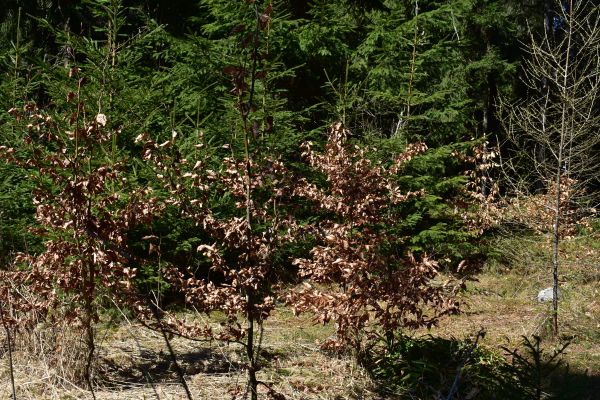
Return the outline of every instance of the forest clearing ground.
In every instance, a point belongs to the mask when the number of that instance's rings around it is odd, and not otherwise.
[[[550,240],[535,238],[504,239],[497,243],[502,255],[499,262],[490,262],[474,281],[467,282],[467,288],[458,296],[462,306],[462,314],[444,317],[429,333],[435,336],[461,339],[474,335],[482,328],[486,330],[486,335],[479,345],[502,354],[501,346],[512,350],[518,348],[524,336],[538,335],[542,340],[542,348],[546,354],[551,353],[561,340],[571,341],[563,355],[564,362],[568,364],[571,384],[567,381],[557,398],[563,399],[597,399],[600,390],[600,239],[597,235],[572,238],[561,243],[561,263],[559,275],[561,293],[559,299],[559,340],[552,339],[551,302],[541,303],[537,300],[538,291],[550,287],[552,282]],[[416,334],[424,334],[428,332],[420,331]]]
[[[259,378],[290,399],[315,399],[376,398],[370,389],[372,385],[365,371],[356,365],[349,355],[328,355],[319,350],[318,343],[334,333],[332,325],[315,325],[309,316],[295,317],[286,309],[278,309],[265,325],[261,356],[269,363],[259,374]],[[117,327],[106,330],[100,337],[98,343],[99,366],[101,381],[95,393],[97,399],[186,399],[185,394],[171,361],[161,334],[138,325],[124,323]],[[183,370],[188,384],[195,399],[231,399],[236,392],[243,393],[245,389],[246,376],[241,367],[241,345],[197,342],[175,337],[170,340],[179,364]],[[18,399],[90,399],[91,395],[85,390],[53,374],[59,371],[46,365],[42,358],[18,350],[14,355]],[[5,355],[0,360],[0,398],[10,398],[10,383],[8,378],[7,359]],[[260,385],[260,390],[266,393],[266,389]]]
[[[550,351],[557,342],[552,340],[549,318],[550,304],[537,302],[538,290],[549,286],[551,280],[549,263],[544,251],[546,244],[539,241],[528,243],[514,240],[503,244],[513,252],[502,254],[511,265],[510,269],[499,263],[488,265],[460,295],[463,314],[443,318],[437,328],[415,331],[414,336],[431,335],[438,337],[464,339],[484,328],[487,334],[479,344],[498,353],[503,353],[500,347],[517,348],[523,336],[540,335],[545,350]],[[290,399],[378,399],[374,384],[364,369],[356,365],[349,355],[333,355],[322,352],[316,344],[334,333],[332,325],[315,325],[308,315],[295,317],[287,309],[278,309],[265,325],[262,356],[268,364],[259,374],[260,378]],[[572,340],[563,357],[572,371],[579,376],[577,391],[571,398],[590,398],[600,391],[600,243],[596,237],[564,242],[562,277],[563,296],[560,306],[561,337]],[[136,324],[123,323],[118,326],[101,329],[98,342],[100,384],[96,391],[97,399],[184,399],[185,395],[176,375],[161,335]],[[240,366],[242,362],[240,347],[233,345],[195,342],[175,337],[171,341],[194,397],[205,399],[229,399],[234,392],[245,390],[245,375]],[[44,362],[51,354],[34,353],[20,340],[14,355],[15,374],[19,399],[84,399],[92,397],[86,391],[63,378],[65,370]],[[9,398],[10,392],[5,345],[0,356],[0,398]],[[63,350],[76,339],[64,336]]]

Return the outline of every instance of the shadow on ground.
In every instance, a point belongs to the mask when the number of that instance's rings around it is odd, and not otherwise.
[[[121,388],[128,385],[136,385],[150,383],[172,382],[179,381],[177,370],[172,358],[168,352],[143,349],[134,357],[130,355],[116,358],[103,358],[100,363],[100,376],[105,386],[117,385]],[[242,367],[240,363],[229,360],[224,354],[208,349],[200,349],[189,352],[177,354],[177,363],[186,377],[198,374],[226,374],[240,371]]]
[[[551,383],[547,391],[550,399],[569,400],[596,400],[600,398],[600,376],[596,375],[589,375],[588,373],[584,372],[565,371],[564,373],[556,377]]]

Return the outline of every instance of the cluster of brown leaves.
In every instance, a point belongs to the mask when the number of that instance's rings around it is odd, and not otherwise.
[[[472,154],[464,154],[457,151],[453,155],[464,164],[470,167],[463,173],[468,179],[464,189],[465,197],[464,201],[455,203],[456,210],[461,216],[467,228],[476,234],[480,235],[494,226],[499,223],[500,192],[498,183],[493,176],[494,170],[499,166],[497,163],[498,151],[487,142],[471,147]]]
[[[560,200],[558,204],[559,210],[557,210],[557,192],[558,187],[555,181],[549,182],[546,189],[540,193],[512,197],[504,202],[498,210],[497,219],[504,223],[518,224],[538,234],[547,234],[553,231],[557,211],[560,217],[558,234],[560,238],[567,239],[575,235],[580,228],[589,226],[592,217],[597,212],[594,208],[579,206],[577,199],[584,197],[584,192],[576,180],[563,174],[560,185]]]
[[[555,181],[547,181],[544,189],[535,194],[525,193],[517,189],[513,191],[510,197],[500,195],[499,183],[492,178],[495,169],[501,166],[496,162],[499,155],[497,149],[490,148],[489,142],[473,147],[473,154],[469,156],[454,154],[462,161],[475,167],[464,172],[469,179],[465,189],[470,201],[461,208],[461,214],[468,227],[480,234],[487,230],[504,225],[524,227],[538,234],[544,235],[552,232],[555,221],[557,211],[560,213],[559,236],[563,238],[568,238],[576,234],[578,228],[589,226],[591,216],[597,213],[595,209],[579,205],[578,199],[585,198],[585,192],[576,180],[566,175],[561,176],[559,201],[557,210],[557,185]]]
[[[311,250],[311,257],[294,260],[305,280],[303,288],[288,294],[287,299],[296,312],[312,312],[320,322],[335,320],[338,336],[330,345],[359,344],[360,336],[392,331],[400,328],[432,325],[441,314],[455,311],[457,306],[441,285],[431,284],[438,272],[438,264],[425,255],[418,259],[410,253],[402,251],[404,238],[390,236],[388,228],[399,222],[401,216],[394,210],[394,206],[422,193],[403,193],[395,183],[395,175],[409,159],[426,150],[424,143],[411,146],[398,156],[390,169],[366,159],[364,149],[349,146],[346,139],[348,134],[340,122],[330,127],[328,142],[323,153],[313,151],[309,143],[305,145],[305,155],[312,167],[324,174],[328,180],[323,188],[302,179],[294,192],[298,195],[311,200],[317,209],[327,212],[315,230],[319,244]]]
[[[275,306],[274,284],[276,280],[273,269],[275,253],[286,243],[294,240],[295,225],[288,213],[278,211],[281,204],[289,203],[291,181],[289,173],[280,161],[267,158],[258,162],[227,157],[223,159],[221,168],[216,171],[209,168],[207,159],[197,160],[193,165],[179,155],[175,143],[178,136],[174,133],[168,142],[158,144],[143,134],[137,139],[144,144],[144,157],[150,160],[168,192],[166,203],[180,210],[182,218],[193,221],[213,242],[199,245],[196,250],[203,255],[210,265],[208,276],[198,276],[190,267],[186,272],[166,265],[164,275],[173,287],[184,295],[188,305],[201,312],[222,311],[227,317],[227,321],[218,329],[210,326],[200,327],[181,324],[174,316],[170,315],[171,327],[186,335],[193,334],[226,341],[239,340],[247,334],[239,319],[248,317],[258,322],[266,319]],[[217,215],[211,207],[211,197],[231,197],[238,212],[234,215],[227,216]],[[160,148],[173,148],[170,155]]]
[[[74,111],[62,120],[56,121],[32,104],[25,106],[23,110],[10,110],[16,120],[26,123],[27,131],[24,136],[26,152],[16,155],[12,148],[0,147],[1,155],[6,161],[27,169],[37,185],[33,195],[38,226],[34,229],[37,235],[45,238],[45,250],[40,254],[18,254],[12,268],[1,271],[2,291],[0,296],[5,304],[10,304],[12,311],[9,323],[25,326],[38,320],[39,315],[89,325],[98,320],[98,302],[104,294],[114,301],[133,302],[133,281],[137,272],[125,251],[128,231],[136,225],[148,223],[159,211],[160,207],[149,189],[130,187],[124,177],[125,164],[107,156],[112,136],[118,134],[118,129],[110,129],[105,114],[99,114],[87,119],[83,102],[79,102],[73,106]],[[70,100],[79,97],[74,93]]]

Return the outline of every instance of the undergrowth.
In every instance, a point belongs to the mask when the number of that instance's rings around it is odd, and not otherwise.
[[[523,337],[520,346],[514,349],[503,347],[504,354],[486,348],[478,345],[478,339],[486,334],[481,330],[476,339],[446,339],[429,335],[421,337],[412,337],[402,334],[393,340],[387,339],[379,343],[379,351],[370,352],[363,360],[363,364],[371,374],[379,389],[380,394],[386,398],[435,399],[480,399],[484,400],[505,399],[526,400],[551,398],[551,379],[566,370],[562,361],[562,355],[568,344],[563,344],[549,353],[542,348],[540,336]]]

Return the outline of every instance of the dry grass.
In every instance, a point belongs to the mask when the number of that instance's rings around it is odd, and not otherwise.
[[[368,399],[375,398],[368,375],[347,355],[328,355],[319,350],[318,341],[322,341],[334,332],[332,326],[315,325],[308,317],[295,318],[287,311],[282,309],[277,311],[265,326],[262,350],[265,367],[259,374],[259,378],[290,399]],[[179,382],[161,335],[136,324],[124,322],[117,327],[105,330],[99,334],[96,399],[186,399],[185,394]],[[246,374],[243,370],[242,353],[240,346],[197,342],[174,337],[171,342],[194,398],[219,399],[233,398],[245,391]],[[32,352],[30,348],[17,344],[15,355],[15,373],[19,399],[91,399],[91,395],[83,387],[68,379],[58,377],[58,371],[53,371],[44,354]],[[10,394],[10,383],[8,378],[7,359],[3,356],[0,371],[0,398],[8,398]],[[47,354],[53,354],[54,349],[46,349]]]
[[[462,293],[460,301],[463,305],[463,314],[445,318],[440,323],[431,333],[438,336],[462,338],[475,333],[482,327],[488,332],[483,345],[497,350],[500,346],[516,347],[524,336],[539,335],[548,349],[558,344],[551,334],[551,303],[538,303],[537,296],[539,290],[550,287],[552,283],[549,243],[543,239],[535,238],[504,239],[499,245],[503,255],[502,262],[490,263],[475,281],[468,283],[466,291]],[[560,278],[562,294],[559,304],[559,318],[560,340],[571,340],[565,359],[573,369],[589,375],[600,376],[600,242],[600,238],[586,236],[563,241],[561,252]]]
[[[84,367],[84,359],[81,355],[84,347],[81,336],[63,326],[47,327],[41,324],[34,331],[13,335],[13,363],[15,379],[19,399],[62,398],[59,393],[80,390],[79,386],[75,383]],[[3,364],[0,368],[0,398],[9,398],[11,388],[5,335],[0,335],[3,345],[0,360]]]
[[[550,336],[549,315],[550,305],[538,303],[536,297],[539,290],[551,285],[551,278],[547,244],[543,240],[505,239],[499,243],[502,253],[501,261],[488,265],[477,281],[469,282],[461,297],[464,313],[443,319],[437,328],[415,333],[460,339],[472,335],[482,327],[488,332],[481,344],[500,353],[499,346],[516,347],[523,336],[542,335],[546,347],[551,349],[557,342]],[[279,309],[265,325],[262,355],[266,366],[259,374],[260,379],[291,400],[310,399],[377,399],[374,385],[365,370],[355,364],[349,356],[327,354],[319,350],[318,343],[333,334],[333,326],[314,325],[308,316],[297,318],[284,309]],[[185,395],[176,375],[160,334],[124,320],[118,326],[101,328],[99,337],[96,398],[103,399],[184,399]],[[563,296],[560,305],[561,337],[572,340],[565,356],[572,369],[584,377],[583,384],[600,380],[600,240],[593,236],[564,242],[561,272]],[[60,331],[39,329],[34,335],[17,339],[14,357],[15,371],[19,399],[87,399],[92,397],[74,379],[76,369],[81,367],[81,360],[76,356],[80,338],[70,335],[67,329]],[[245,378],[240,347],[233,345],[194,342],[174,337],[172,343],[194,398],[227,399],[245,391]],[[0,349],[0,398],[10,398],[10,391],[6,353]],[[595,398],[592,394],[569,397],[575,399]],[[593,387],[585,393],[596,393]]]

